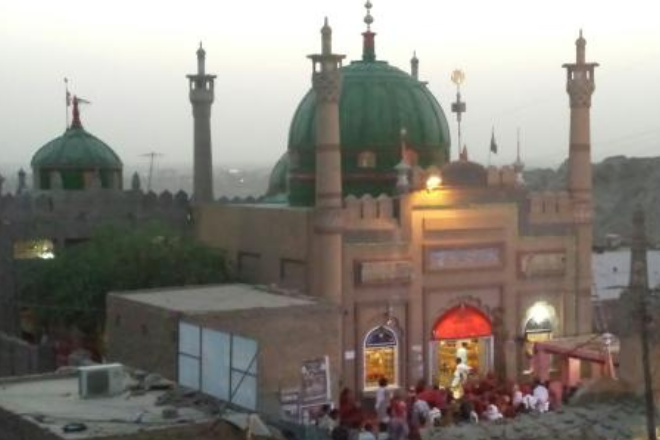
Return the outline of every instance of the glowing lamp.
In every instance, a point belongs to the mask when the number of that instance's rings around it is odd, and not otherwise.
[[[530,309],[529,314],[530,318],[534,323],[538,324],[542,323],[551,319],[551,313],[547,305],[541,303],[537,303]]]
[[[433,174],[428,177],[426,181],[426,188],[428,192],[439,190],[442,183],[442,178],[438,175]]]

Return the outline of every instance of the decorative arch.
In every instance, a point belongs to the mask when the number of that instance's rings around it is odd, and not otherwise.
[[[387,379],[389,385],[397,385],[399,381],[399,339],[396,331],[388,326],[380,325],[367,332],[363,341],[363,355],[364,389],[372,389],[378,387],[378,383],[381,378]]]
[[[485,337],[493,335],[493,327],[491,321],[486,314],[479,309],[475,307],[467,305],[460,305],[446,311],[436,323],[433,329],[433,337],[435,340],[450,339],[463,339]]]
[[[557,325],[557,315],[554,306],[545,301],[537,301],[528,308],[525,314],[525,317],[522,323],[522,330],[524,334],[537,332],[547,332],[551,333],[556,331]]]
[[[557,327],[557,321],[555,308],[546,301],[537,301],[528,308],[525,314],[525,317],[522,323],[522,329],[525,343],[524,349],[529,360],[534,352],[534,344],[552,339]]]

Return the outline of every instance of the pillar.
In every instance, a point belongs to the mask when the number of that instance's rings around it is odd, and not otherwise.
[[[207,203],[214,200],[213,188],[212,152],[210,120],[212,104],[214,100],[214,85],[215,75],[207,75],[205,71],[205,52],[201,44],[197,52],[198,70],[197,74],[186,75],[189,80],[189,97],[192,105],[194,124],[194,146],[193,197],[196,202]]]
[[[322,54],[309,56],[313,63],[313,87],[316,97],[316,153],[313,264],[316,281],[314,285],[318,295],[338,304],[342,303],[342,188],[339,113],[339,99],[341,91],[341,61],[345,56],[332,54],[332,31],[326,19],[322,31]]]
[[[576,255],[575,286],[567,299],[565,311],[567,334],[583,334],[592,332],[592,307],[591,302],[592,268],[591,255],[593,237],[592,176],[590,130],[590,117],[591,97],[595,89],[594,71],[598,63],[586,63],[586,42],[581,31],[576,43],[576,63],[563,64],[567,72],[567,92],[570,98],[570,139],[568,188],[574,208],[574,225],[576,244]]]

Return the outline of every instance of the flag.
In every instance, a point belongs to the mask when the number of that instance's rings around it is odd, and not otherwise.
[[[91,101],[78,97],[77,96],[78,103],[81,104],[91,104]]]
[[[65,90],[66,94],[65,95],[66,107],[67,107],[71,106],[72,102],[72,97],[70,91],[69,93],[68,84],[68,78],[65,77],[64,80],[65,86]]]
[[[496,143],[494,132],[494,128],[493,128],[491,136],[490,148],[490,152],[497,154],[498,150],[498,147]]]

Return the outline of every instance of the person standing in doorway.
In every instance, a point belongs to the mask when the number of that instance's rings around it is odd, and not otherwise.
[[[468,343],[466,342],[462,342],[460,346],[457,349],[456,354],[456,358],[460,358],[462,362],[464,365],[468,365]]]

